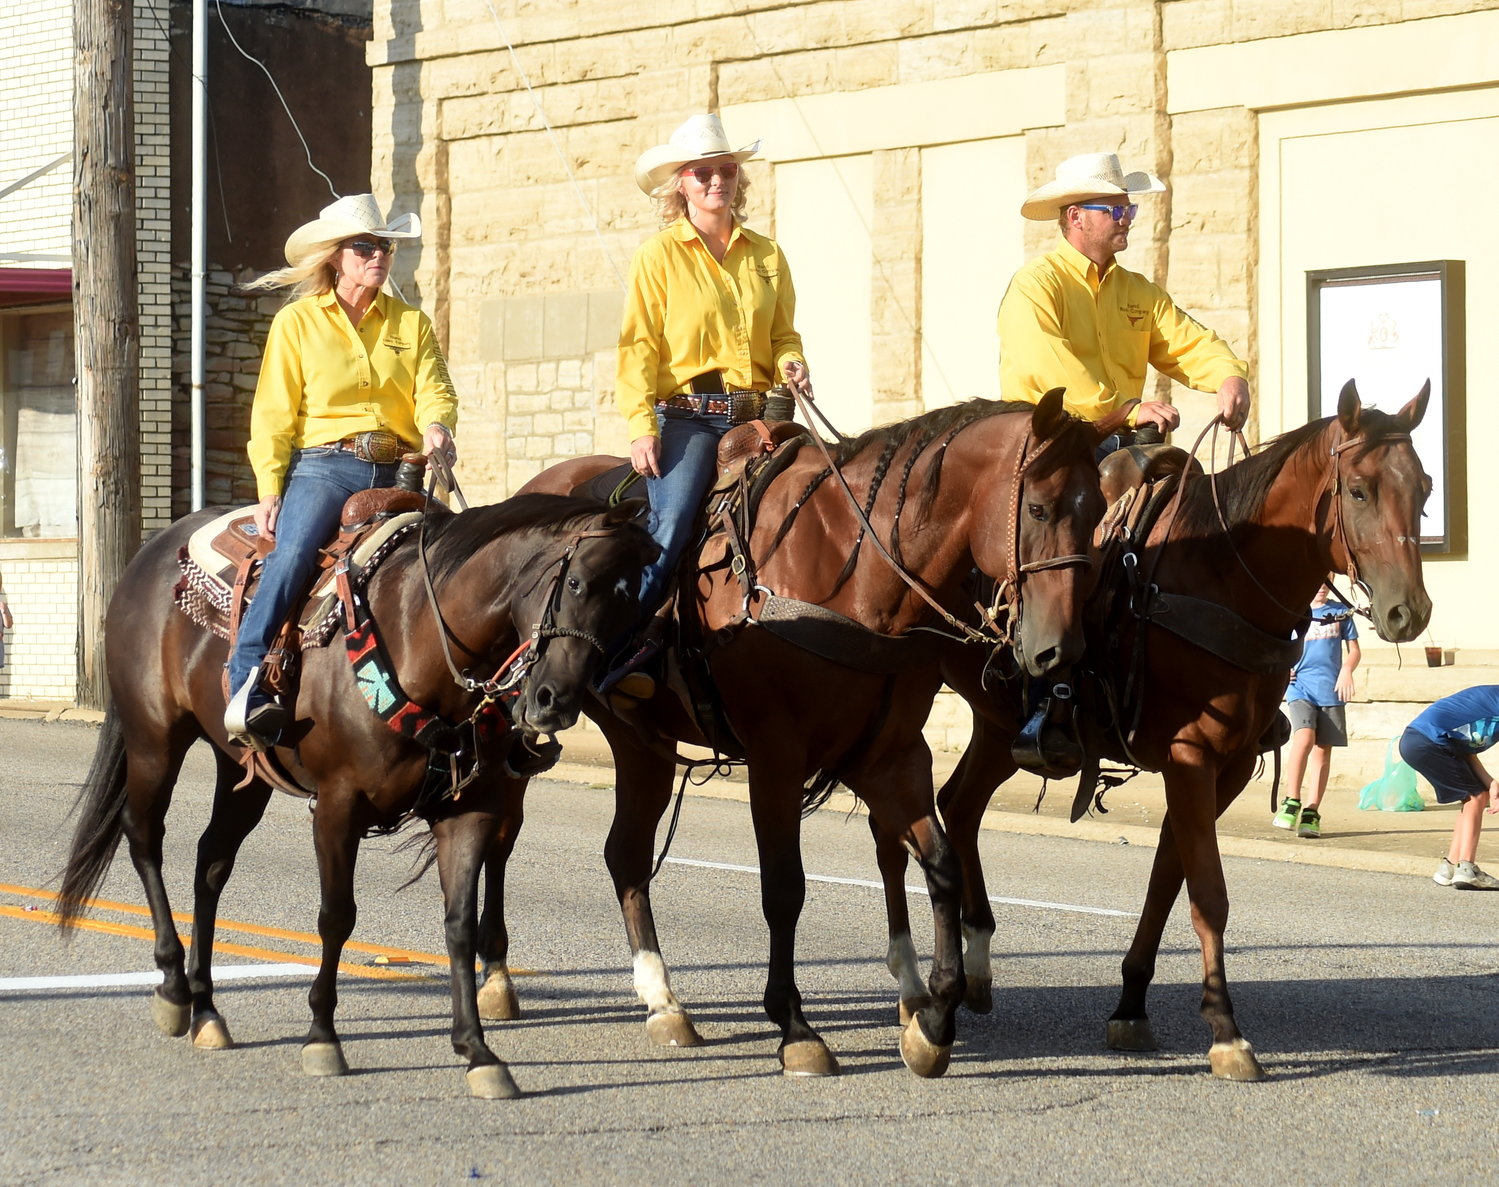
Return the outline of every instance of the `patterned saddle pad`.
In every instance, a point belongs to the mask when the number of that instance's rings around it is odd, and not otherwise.
[[[182,575],[173,591],[174,604],[194,622],[227,640],[234,579],[245,556],[270,550],[256,535],[253,509],[238,508],[216,518],[194,532],[177,556]],[[333,567],[322,568],[298,618],[302,650],[325,645],[333,635],[343,610]],[[380,520],[355,546],[349,556],[367,578],[408,531],[417,526],[423,516],[421,511],[410,511]],[[246,601],[252,598],[258,585],[262,562],[257,560],[246,586]]]

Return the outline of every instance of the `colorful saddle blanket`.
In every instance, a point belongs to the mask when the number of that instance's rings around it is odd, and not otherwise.
[[[271,546],[257,535],[252,509],[240,508],[218,517],[194,532],[177,557],[182,574],[173,592],[174,604],[195,623],[228,640],[235,579],[247,557],[258,555],[246,586],[246,600],[252,598],[259,581],[263,557]],[[321,558],[329,562],[321,569],[297,621],[303,650],[325,645],[334,634],[343,610],[330,549]],[[409,531],[420,523],[422,511],[408,511],[377,520],[350,548],[336,550],[338,556],[347,553],[352,567],[366,579]]]

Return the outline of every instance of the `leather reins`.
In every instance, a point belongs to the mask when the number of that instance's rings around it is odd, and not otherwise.
[[[1004,579],[998,583],[993,607],[975,603],[975,608],[994,633],[990,635],[975,629],[954,616],[935,599],[925,585],[906,570],[881,540],[819,433],[811,434],[860,523],[878,552],[897,576],[959,633],[963,641],[988,645],[1013,643],[1013,630],[1021,611],[1021,582],[1025,574],[1046,569],[1075,565],[1092,566],[1093,558],[1086,554],[1075,554],[1022,563],[1019,557],[1020,518],[1024,475],[1027,469],[1041,457],[1054,442],[1045,441],[1033,451],[1027,451],[1033,436],[1029,428],[1020,440],[1012,473],[1007,520],[1006,558],[1008,571]],[[795,389],[789,389],[809,426],[814,415],[838,439],[846,438],[812,402]],[[1001,627],[997,619],[1002,612],[1008,616],[1007,626]],[[1012,591],[1011,601],[1000,604],[1006,590]]]

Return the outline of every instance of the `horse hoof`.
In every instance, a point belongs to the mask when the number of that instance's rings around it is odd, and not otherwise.
[[[700,1046],[703,1042],[686,1011],[666,1010],[649,1015],[646,1022],[647,1037],[655,1046]]]
[[[1150,1052],[1157,1051],[1159,1047],[1153,1035],[1148,1019],[1109,1019],[1107,1023],[1107,1045],[1111,1050],[1125,1051]]]
[[[963,1004],[972,1013],[982,1015],[991,1014],[993,1007],[992,978],[979,979],[971,976],[967,980]]]
[[[180,1037],[188,1033],[190,1022],[190,1007],[186,1004],[179,1005],[166,999],[159,989],[153,994],[151,1010],[153,1021],[160,1033],[169,1037]]]
[[[913,1018],[902,1032],[900,1047],[902,1058],[909,1070],[923,1078],[936,1078],[944,1074],[950,1065],[951,1045],[939,1045],[931,1042],[922,1030],[919,1019]]]
[[[317,1077],[339,1076],[348,1074],[349,1068],[343,1056],[340,1043],[316,1042],[304,1045],[301,1055],[302,1069],[305,1075]]]
[[[784,1045],[779,1053],[783,1074],[789,1077],[817,1077],[838,1075],[840,1070],[837,1060],[824,1043],[819,1040],[803,1040]]]
[[[223,1050],[233,1048],[235,1044],[221,1016],[211,1012],[206,1012],[192,1019],[190,1032],[193,1048],[201,1050]]]
[[[480,1018],[489,1021],[516,1021],[522,1017],[517,995],[512,984],[497,977],[490,977],[478,991],[477,1005]]]
[[[1214,1043],[1210,1048],[1209,1057],[1212,1074],[1218,1078],[1234,1081],[1249,1082],[1264,1080],[1267,1076],[1254,1054],[1251,1044],[1242,1037],[1231,1041]]]
[[[913,997],[901,999],[899,1006],[899,1025],[903,1028],[907,1026],[919,1011],[930,1007],[931,999],[929,995],[921,995]]]
[[[519,1089],[505,1065],[500,1064],[478,1066],[468,1070],[465,1077],[470,1095],[478,1099],[493,1100],[518,1098],[521,1094]]]

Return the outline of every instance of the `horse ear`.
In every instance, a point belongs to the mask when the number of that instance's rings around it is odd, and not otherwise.
[[[1349,379],[1340,391],[1337,409],[1338,418],[1345,432],[1351,437],[1357,435],[1359,431],[1360,416],[1362,408],[1354,379]]]
[[[1063,403],[1064,387],[1055,387],[1046,392],[1037,403],[1033,415],[1032,428],[1035,435],[1044,440],[1054,437],[1069,418]]]
[[[1408,433],[1421,423],[1428,405],[1431,392],[1431,382],[1428,377],[1417,396],[1408,403],[1395,415],[1395,419],[1404,422]]]
[[[647,513],[649,505],[647,500],[643,498],[632,498],[623,500],[617,504],[607,508],[604,517],[605,526],[614,526],[633,521],[642,517]]]

